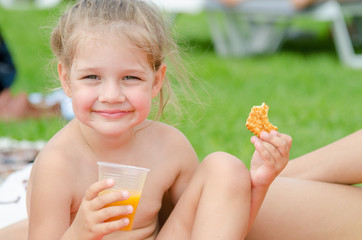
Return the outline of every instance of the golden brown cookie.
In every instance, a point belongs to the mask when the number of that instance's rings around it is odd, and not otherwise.
[[[278,130],[278,128],[270,123],[267,116],[268,112],[269,106],[264,103],[260,106],[255,106],[252,108],[248,118],[246,122],[246,128],[259,137],[260,137],[260,133],[263,131],[269,132],[273,130]]]

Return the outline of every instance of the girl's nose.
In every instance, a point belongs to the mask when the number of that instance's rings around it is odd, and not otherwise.
[[[119,83],[106,82],[102,84],[101,92],[100,93],[99,100],[100,102],[115,103],[123,102],[127,99],[126,98],[123,92],[122,88]]]

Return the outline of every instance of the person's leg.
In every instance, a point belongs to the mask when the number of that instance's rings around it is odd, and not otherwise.
[[[28,95],[25,93],[21,93],[15,96],[12,96],[9,89],[5,89],[0,94],[0,119],[6,121],[20,120],[30,118],[51,117],[58,116],[60,111],[59,110],[59,104],[55,104],[51,106],[44,106],[44,104],[33,104],[29,102]]]
[[[291,0],[295,8],[300,10],[306,8],[315,3],[317,4],[329,1],[327,0]],[[347,3],[360,2],[360,0],[337,0],[337,2],[343,3]]]
[[[28,220],[26,219],[8,226],[4,228],[0,229],[0,239],[5,239],[20,240],[24,240],[28,239]]]
[[[243,1],[244,0],[217,0],[227,6],[231,6],[229,7],[235,6]]]
[[[11,94],[9,89],[5,89],[0,92],[0,117],[3,111],[5,111],[5,109],[7,105],[11,99]]]
[[[300,10],[305,8],[309,6],[314,3],[315,3],[315,0],[292,0],[292,4],[293,4],[295,8]]]
[[[240,240],[245,236],[250,214],[250,194],[251,190],[250,175],[248,170],[239,159],[225,153],[215,153],[208,156],[204,159],[184,192],[158,235],[157,240],[167,240],[171,239],[178,240],[188,240],[192,239],[201,240],[205,239],[210,240],[217,239]]]
[[[360,239],[362,235],[362,188],[344,185],[319,182],[301,179],[285,178],[279,177],[271,186],[254,224],[246,239],[251,240],[291,240],[303,240],[307,239],[320,240],[338,240],[342,239],[347,240],[351,240]]]
[[[280,176],[313,180],[324,182],[347,184],[353,184],[362,183],[362,159],[361,161],[362,151],[361,145],[362,139],[362,129],[356,132],[334,142],[321,148],[290,161],[286,167],[282,172]]]

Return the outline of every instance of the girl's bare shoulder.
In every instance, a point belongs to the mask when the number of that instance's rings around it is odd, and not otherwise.
[[[197,162],[197,157],[195,152],[190,142],[186,136],[177,128],[167,124],[160,122],[153,122],[149,125],[149,129],[146,130],[149,144],[154,149],[158,149],[157,153],[161,153],[167,154],[173,156],[172,158],[176,160],[178,158],[183,159],[182,162],[189,162],[185,159],[189,159],[190,161]]]
[[[72,130],[71,126],[68,124],[62,129],[52,138],[48,142],[40,152],[34,162],[29,180],[28,190],[29,194],[33,194],[34,192],[41,193],[41,191],[46,191],[50,192],[57,188],[58,193],[64,190],[64,196],[70,196],[74,194],[75,188],[74,184],[79,174],[79,167],[80,165],[77,159],[83,159],[79,156],[83,155],[77,149],[81,149],[76,142],[71,134]],[[46,188],[49,186],[53,186],[48,189]]]
[[[77,138],[71,123],[69,123],[55,135],[51,138],[40,152],[35,160],[33,168],[38,169],[45,169],[48,171],[54,172],[54,174],[61,173],[63,174],[67,172],[71,172],[69,168],[76,162],[72,161],[77,158],[77,154],[79,157],[79,150],[81,150],[81,144],[75,139]]]
[[[165,141],[173,140],[176,141],[183,141],[188,142],[188,140],[186,136],[177,128],[168,124],[162,122],[156,121],[149,121],[146,125],[145,129],[147,133],[151,133],[154,137],[162,139]]]
[[[59,131],[48,141],[44,147],[40,152],[38,158],[48,157],[55,156],[61,156],[70,152],[69,145],[74,144],[73,141],[72,137],[70,134],[71,130],[69,124],[66,125],[66,126]]]

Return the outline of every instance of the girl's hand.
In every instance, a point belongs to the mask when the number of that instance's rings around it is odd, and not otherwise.
[[[105,179],[107,180],[100,181],[93,184],[88,188],[83,199],[73,223],[70,228],[73,233],[80,239],[87,239],[91,240],[102,239],[104,235],[106,235],[118,230],[123,227],[127,226],[129,223],[129,218],[122,218],[116,221],[105,222],[108,218],[129,214],[133,212],[133,207],[128,205],[120,206],[116,206],[104,207],[108,204],[129,199],[129,193],[126,191],[113,191],[105,194],[99,195],[99,193],[113,186],[115,181],[112,179]]]
[[[276,177],[284,168],[288,162],[289,158],[289,153],[292,143],[292,139],[289,135],[282,134],[276,131],[271,131],[270,133],[264,132],[260,133],[260,138],[253,136],[251,140],[255,147],[255,151],[252,158],[251,163],[250,170],[252,185],[254,187],[268,187]]]

